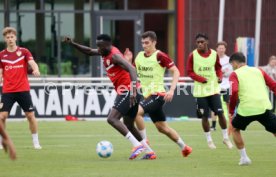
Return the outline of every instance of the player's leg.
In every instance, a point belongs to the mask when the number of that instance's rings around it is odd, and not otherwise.
[[[169,127],[169,126],[166,121],[156,121],[154,123],[159,132],[165,135],[169,138],[179,146],[183,156],[186,157],[191,153],[192,153],[192,148],[185,144],[185,143],[181,137],[179,135],[173,128]]]
[[[147,142],[147,140],[142,138],[141,134],[139,132],[134,125],[134,119],[136,118],[129,116],[124,116],[124,123],[132,134],[133,134],[138,141],[144,146],[146,154],[142,159],[149,159],[151,160],[156,159],[156,155],[154,151],[151,148]],[[135,151],[136,149],[136,147],[134,147],[132,151]]]
[[[212,130],[210,131],[215,131],[216,129],[217,116],[213,113],[215,112],[211,112],[211,118],[212,124],[210,129]]]
[[[276,135],[276,117],[273,113],[272,110],[270,110],[272,111],[268,110],[262,115],[258,117],[260,118],[256,119],[265,127],[266,131],[271,132],[275,137]]]
[[[255,119],[251,118],[253,119],[247,117],[243,117],[239,115],[237,115],[233,118],[232,123],[233,129],[232,134],[234,142],[240,154],[240,160],[239,165],[247,165],[251,164],[251,161],[246,152],[244,140],[243,139],[240,130],[245,130],[248,125]]]
[[[138,111],[135,119],[135,123],[138,130],[143,139],[146,139],[148,142],[146,131],[144,120],[143,115],[144,117],[144,112],[143,108],[139,105]]]
[[[111,111],[108,116],[107,121],[110,125],[114,128],[127,139],[131,142],[134,148],[134,150],[129,159],[133,159],[137,157],[139,154],[145,150],[143,146],[136,138],[127,127],[125,124],[120,121],[121,117],[124,116],[128,116],[129,113],[131,113],[131,110],[129,102],[129,92],[127,92],[117,96],[115,100],[114,105]],[[137,103],[136,107],[136,111],[134,115],[131,117],[133,117],[131,121],[132,126],[134,127],[134,119],[137,113],[138,107],[138,103]],[[141,137],[139,133],[138,132],[138,136],[136,133],[136,136]],[[138,101],[139,103],[139,100],[137,100]]]
[[[208,101],[211,108],[214,112],[217,116],[218,114],[219,122],[220,126],[222,130],[223,139],[223,143],[230,149],[234,148],[229,138],[227,129],[227,125],[226,121],[222,107],[220,96],[219,94],[215,94],[217,95],[210,96]]]
[[[2,145],[5,151],[9,153],[9,155],[10,159],[15,160],[16,158],[16,153],[15,148],[12,141],[9,137],[5,130],[4,129],[3,123],[4,122],[0,121],[0,137],[2,137],[2,140],[0,144]]]
[[[208,118],[209,116],[209,111],[208,98],[206,97],[201,97],[203,98],[198,98],[196,99],[197,105],[197,114],[198,118],[201,118],[202,127],[205,134],[207,140],[208,146],[211,149],[216,149],[216,147],[214,143],[213,142],[210,130],[210,126]]]
[[[34,148],[37,149],[42,149],[42,148],[39,141],[38,132],[38,126],[37,121],[35,117],[34,111],[30,112],[25,112],[25,115],[29,123],[29,128],[32,135],[32,139]]]
[[[15,101],[14,100],[14,94],[12,93],[3,93],[1,98],[0,109],[0,120],[3,124],[4,129],[5,127],[6,119],[8,118],[9,112],[11,109]],[[0,135],[0,149],[3,149],[2,142],[1,144],[2,140],[2,138]]]
[[[34,148],[36,149],[40,149],[42,148],[40,145],[38,135],[38,126],[36,118],[34,112],[34,108],[31,97],[29,90],[28,92],[18,92],[16,98],[16,100],[21,107],[25,113],[25,115],[29,123],[29,128],[32,135],[32,139]]]

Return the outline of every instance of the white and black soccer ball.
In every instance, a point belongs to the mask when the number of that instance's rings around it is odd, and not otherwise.
[[[97,144],[96,149],[96,151],[99,156],[103,158],[107,158],[111,156],[113,152],[113,146],[111,142],[104,140],[105,141],[101,141]]]

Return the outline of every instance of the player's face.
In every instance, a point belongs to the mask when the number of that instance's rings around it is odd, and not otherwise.
[[[276,58],[272,58],[269,62],[269,65],[272,67],[276,67]]]
[[[101,41],[102,42],[97,42],[97,45],[98,51],[102,56],[106,56],[110,53],[111,49],[111,44],[110,43]]]
[[[12,47],[16,45],[16,40],[17,38],[15,34],[13,33],[9,33],[5,35],[4,39],[8,47]]]
[[[196,43],[197,47],[198,50],[203,51],[207,50],[208,48],[207,49],[208,41],[204,38],[200,37],[196,39]]]
[[[217,47],[217,51],[218,55],[223,56],[224,55],[226,51],[226,47],[224,45],[220,45]]]
[[[146,53],[151,52],[154,50],[155,50],[156,42],[157,41],[153,41],[151,38],[147,37],[148,38],[142,38],[141,42],[142,44],[142,46],[144,50]]]
[[[231,64],[233,69],[235,70],[239,68],[239,66],[237,62],[235,61],[233,61],[229,64]]]

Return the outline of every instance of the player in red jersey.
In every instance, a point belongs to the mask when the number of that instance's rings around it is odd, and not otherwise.
[[[5,151],[8,152],[11,159],[14,160],[16,159],[16,153],[15,148],[11,140],[8,135],[4,129],[3,123],[4,122],[0,121],[0,135],[2,138],[2,145]]]
[[[114,105],[111,111],[108,116],[107,121],[113,127],[131,142],[134,148],[129,160],[135,159],[138,155],[144,151],[147,153],[153,152],[146,142],[146,139],[143,139],[137,130],[134,125],[134,120],[138,111],[138,107],[141,96],[137,91],[137,75],[134,67],[127,61],[119,50],[111,44],[111,37],[105,34],[100,34],[102,35],[97,36],[97,49],[93,49],[79,44],[75,42],[69,37],[65,37],[64,41],[70,44],[77,49],[83,53],[89,55],[93,56],[97,55],[101,55],[103,59],[103,63],[106,69],[107,75],[110,79],[113,84],[116,91],[118,95],[115,100]],[[123,117],[124,123],[119,120]]]
[[[0,118],[5,124],[5,122],[14,103],[17,102],[24,111],[27,118],[29,122],[29,127],[32,134],[33,143],[34,149],[41,149],[38,137],[38,128],[37,123],[34,112],[34,107],[31,99],[30,92],[30,88],[27,73],[27,67],[29,64],[32,69],[32,74],[37,77],[40,76],[39,69],[31,54],[28,49],[17,46],[16,43],[17,38],[16,37],[17,32],[15,28],[7,27],[3,29],[2,33],[7,46],[7,48],[0,52],[0,84],[3,79],[2,98],[1,96],[0,110]]]

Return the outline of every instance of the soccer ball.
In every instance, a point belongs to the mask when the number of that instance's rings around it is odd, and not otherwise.
[[[96,149],[96,151],[99,156],[103,158],[107,158],[111,156],[113,152],[113,146],[111,142],[104,140],[105,141],[101,141],[97,144]]]

